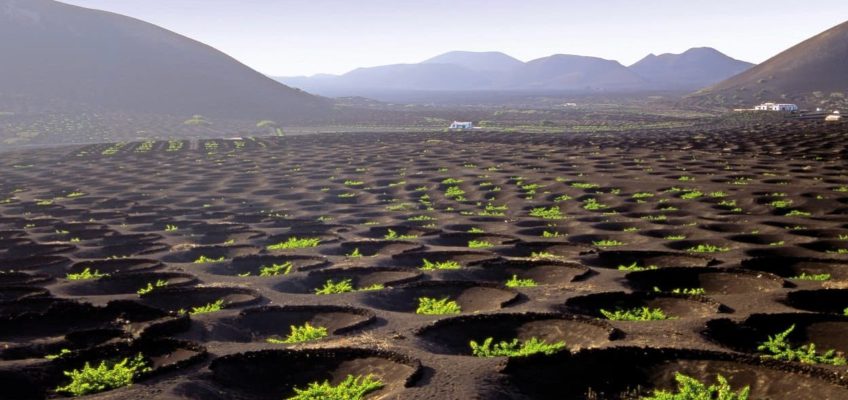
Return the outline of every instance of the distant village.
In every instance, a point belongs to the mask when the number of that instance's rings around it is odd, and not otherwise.
[[[819,107],[814,111],[800,110],[796,104],[786,103],[778,103],[768,102],[755,106],[751,109],[735,109],[736,112],[755,111],[778,112],[797,114],[797,118],[806,119],[822,119],[828,122],[838,122],[842,120],[842,113],[838,110],[828,111]]]

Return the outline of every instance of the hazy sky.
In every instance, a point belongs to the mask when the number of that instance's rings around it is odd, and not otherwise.
[[[557,53],[587,55],[613,59],[629,65],[650,53],[681,52],[691,47],[711,46],[733,57],[753,62],[760,62],[801,41],[848,19],[848,0],[820,0],[813,2],[790,0],[722,0],[700,1],[668,0],[327,0],[61,0],[66,3],[111,11],[148,21],[218,48],[263,73],[278,76],[307,75],[318,73],[343,73],[357,67],[417,62],[450,50],[502,51],[525,61]]]

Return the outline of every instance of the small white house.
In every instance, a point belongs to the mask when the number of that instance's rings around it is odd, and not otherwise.
[[[832,114],[828,115],[825,119],[826,122],[839,122],[842,120],[842,116],[839,111],[834,111]]]
[[[794,104],[776,103],[764,103],[754,107],[754,110],[761,111],[771,111],[790,112],[794,112],[799,110],[798,106]]]
[[[454,130],[473,130],[474,126],[473,122],[461,122],[455,121],[450,125],[449,129]]]

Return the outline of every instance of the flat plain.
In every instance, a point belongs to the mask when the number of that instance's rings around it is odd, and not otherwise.
[[[62,373],[104,360],[143,355],[150,367],[130,386],[97,394],[91,398],[284,399],[312,383],[371,375],[383,385],[368,398],[427,399],[635,399],[675,387],[675,372],[708,382],[723,374],[734,388],[750,387],[752,398],[848,399],[845,365],[780,360],[758,346],[794,326],[787,340],[796,348],[813,343],[821,354],[833,348],[832,361],[848,349],[848,213],[846,126],[789,121],[736,128],[561,134],[463,132],[418,134],[358,133],[285,137],[128,142],[18,151],[0,156],[0,379],[6,398],[52,398],[69,379]],[[494,343],[539,340],[565,348],[527,356],[476,357],[471,341],[481,344],[491,337]]]

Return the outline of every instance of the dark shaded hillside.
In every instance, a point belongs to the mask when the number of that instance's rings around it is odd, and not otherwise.
[[[783,52],[761,64],[692,96],[692,101],[730,105],[749,105],[754,102],[767,101],[794,101],[806,106],[845,106],[845,95],[848,94],[848,21],[805,41]]]
[[[0,0],[0,53],[2,57],[2,73],[0,77],[0,94],[9,97],[21,97],[33,104],[58,103],[77,107],[81,110],[113,110],[180,115],[200,114],[215,117],[248,119],[271,118],[282,120],[321,116],[329,112],[329,105],[325,100],[275,82],[211,47],[145,22],[115,14],[72,6],[49,0]]]

